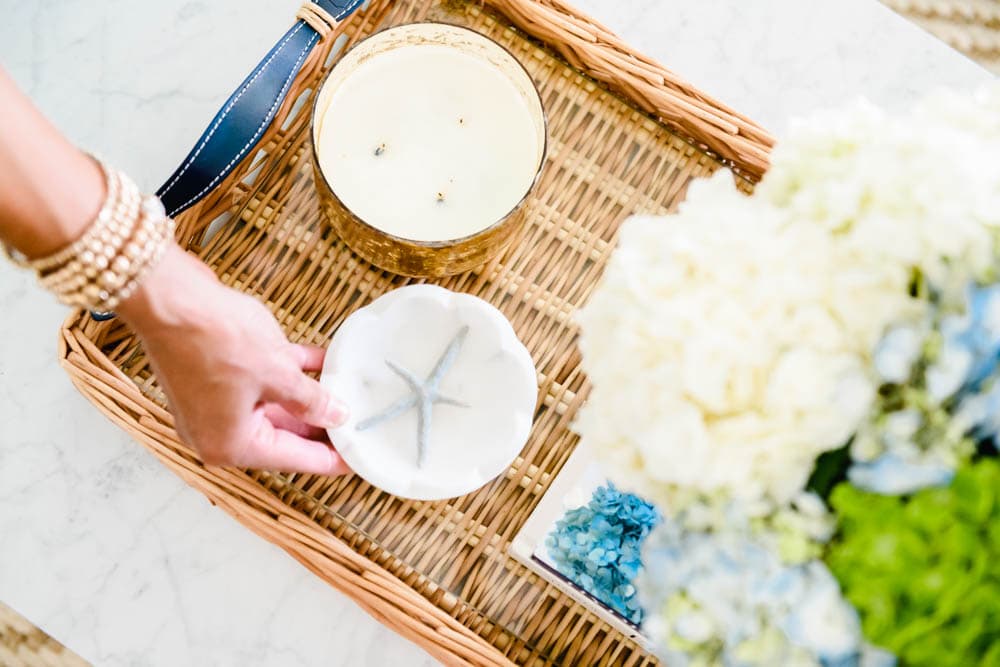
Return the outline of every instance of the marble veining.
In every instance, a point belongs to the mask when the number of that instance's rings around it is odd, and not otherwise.
[[[421,649],[388,631],[277,548],[257,538],[180,481],[79,396],[56,363],[56,331],[66,312],[32,286],[32,279],[0,261],[0,598],[96,665],[304,665],[436,665]],[[173,170],[229,92],[286,29],[298,4],[297,0],[248,0],[238,3],[175,0],[44,3],[0,0],[0,61],[58,126],[83,146],[106,156],[151,190]],[[645,52],[665,62],[701,88],[776,130],[785,126],[788,116],[862,94],[890,106],[908,104],[922,91],[944,84],[967,88],[987,79],[989,74],[871,0],[810,3],[788,0],[686,2],[677,0],[573,0]]]

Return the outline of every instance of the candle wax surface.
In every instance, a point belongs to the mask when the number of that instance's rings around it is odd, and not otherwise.
[[[337,197],[363,221],[391,235],[415,241],[446,241],[466,237],[493,225],[511,211],[529,189],[537,170],[541,152],[537,129],[527,103],[507,76],[484,58],[438,44],[408,44],[371,56],[346,77],[332,94],[322,119],[317,139],[319,163]]]

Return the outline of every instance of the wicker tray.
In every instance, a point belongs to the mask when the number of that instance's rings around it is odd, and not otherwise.
[[[88,663],[56,641],[12,609],[0,602],[0,665],[7,667],[90,667]]]
[[[307,153],[308,101],[317,83],[344,48],[382,26],[429,18],[468,25],[509,47],[536,80],[549,118],[550,142],[548,162],[524,232],[504,255],[478,271],[440,281],[447,287],[480,295],[504,311],[534,356],[541,388],[531,440],[507,473],[477,492],[448,502],[408,502],[379,491],[355,477],[341,479],[234,469],[206,469],[177,436],[149,365],[132,332],[116,321],[96,323],[81,311],[70,316],[62,332],[60,356],[76,387],[181,477],[258,534],[282,547],[325,581],[354,598],[367,611],[447,664],[647,665],[655,661],[625,637],[507,555],[509,543],[576,446],[569,427],[589,388],[580,370],[572,312],[587,298],[611,252],[619,223],[632,212],[664,213],[676,206],[691,178],[708,174],[724,162],[737,169],[748,191],[765,166],[771,138],[752,122],[707,98],[560,0],[377,0],[338,27],[311,56],[257,152],[200,204],[178,217],[178,239],[231,285],[266,301],[292,339],[323,345],[348,312],[409,281],[372,268],[349,252],[320,220]]]

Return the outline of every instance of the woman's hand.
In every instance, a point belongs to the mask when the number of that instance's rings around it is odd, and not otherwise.
[[[269,311],[256,300],[224,287],[204,264],[171,245],[162,261],[146,276],[136,294],[118,306],[118,312],[140,335],[174,413],[178,432],[209,465],[234,465],[323,474],[341,474],[349,469],[325,438],[325,428],[343,423],[347,411],[304,373],[322,368],[323,350],[290,344]],[[0,106],[4,113],[0,128],[0,239],[31,259],[46,256],[80,237],[96,215],[105,197],[103,176],[97,164],[73,146],[37,112],[0,67]]]
[[[197,450],[206,464],[243,466],[275,470],[333,475],[350,471],[325,437],[325,427],[337,426],[346,419],[346,408],[304,372],[321,370],[324,356],[323,349],[289,343],[271,313],[259,301],[223,286],[209,268],[174,244],[132,297],[119,306],[119,314],[138,332],[170,404],[180,436]]]

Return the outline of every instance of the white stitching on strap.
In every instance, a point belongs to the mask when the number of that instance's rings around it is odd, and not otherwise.
[[[177,175],[164,189],[160,196],[165,196],[191,166],[236,103],[288,42],[306,23],[302,22],[283,40],[275,51],[260,67],[254,75],[227,106]],[[196,201],[217,183],[254,143],[269,121],[276,108],[280,104],[291,81],[297,73],[300,65],[308,51],[320,35],[316,33],[307,43],[301,52],[290,75],[285,81],[277,97],[265,117],[253,136],[241,150],[205,188],[178,208],[183,209]],[[333,18],[338,21],[360,4],[360,2],[350,2]]]
[[[186,202],[178,207],[182,209],[195,202],[218,182],[255,142],[264,129],[270,122],[272,115],[283,100],[285,93],[291,82],[295,77],[303,60],[314,43],[320,37],[317,32],[308,41],[300,53],[291,72],[290,72],[276,98],[254,134],[244,146],[208,185]]]
[[[361,2],[349,2],[347,6],[338,14],[334,18],[338,21],[346,15],[349,11],[363,3]]]
[[[305,24],[301,22],[294,30],[289,33],[277,48],[226,107],[179,172],[163,190],[160,194],[161,198],[169,192],[191,166],[233,107],[254,82],[268,67],[274,58],[285,46],[288,42]]]

